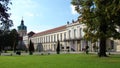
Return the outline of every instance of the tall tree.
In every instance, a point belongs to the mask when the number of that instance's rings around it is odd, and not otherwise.
[[[10,18],[10,13],[8,13],[8,10],[10,10],[10,8],[8,7],[9,4],[13,4],[10,2],[10,0],[0,0],[0,36],[2,39],[0,40],[1,43],[0,45],[0,51],[4,46],[3,46],[5,44],[3,40],[5,40],[6,35],[5,34],[6,34],[6,32],[9,32],[9,27],[11,27],[13,25],[13,21],[8,18]],[[5,37],[4,36],[5,36]],[[3,37],[3,38],[2,37]]]
[[[0,54],[1,54],[3,43],[3,37],[2,32],[4,31],[0,30]]]
[[[11,42],[10,40],[11,46],[11,47],[13,50],[14,52],[16,49],[17,44],[18,46],[18,41],[19,35],[16,29],[12,29],[14,30],[11,30],[10,34],[10,38]]]
[[[57,43],[57,47],[56,50],[57,54],[60,54],[60,41],[58,39]]]
[[[79,19],[79,21],[85,24],[86,26],[85,30],[84,28],[85,34],[85,36],[84,37],[89,40],[92,40],[94,42],[98,40],[100,41],[99,52],[99,56],[102,57],[107,56],[106,53],[106,40],[109,38],[119,39],[120,38],[120,34],[117,30],[120,25],[120,19],[119,21],[120,15],[120,0],[72,0],[72,2],[71,2],[75,7],[76,11],[79,13],[82,18],[82,20]]]
[[[11,0],[0,0],[0,30],[2,30],[6,31],[10,28],[8,27],[11,27],[13,24],[12,20],[8,19],[10,18],[10,13],[7,13],[9,12],[7,11],[11,9],[7,6],[10,4],[13,4],[9,1]]]
[[[34,51],[34,45],[32,41],[30,39],[29,46],[29,54],[32,55]]]

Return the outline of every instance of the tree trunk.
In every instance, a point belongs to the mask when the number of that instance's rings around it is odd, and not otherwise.
[[[15,49],[15,44],[16,40],[13,44],[13,52],[15,52],[16,48]]]
[[[101,34],[100,41],[99,52],[99,54],[98,52],[99,57],[107,57],[106,52],[106,38],[107,40],[106,35],[107,27],[108,27],[105,21],[106,21],[103,17],[102,21],[104,21],[100,23],[100,29],[99,27]],[[103,14],[103,16],[104,16],[104,15]]]
[[[106,38],[101,38],[100,41],[99,51],[98,56],[101,57],[107,57],[106,52]]]

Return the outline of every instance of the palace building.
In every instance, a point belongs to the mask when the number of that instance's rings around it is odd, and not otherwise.
[[[73,19],[72,23],[67,22],[67,24],[62,26],[61,26],[51,29],[41,32],[37,33],[30,37],[26,36],[23,37],[24,42],[26,42],[26,46],[27,45],[29,41],[27,41],[31,39],[34,44],[34,46],[35,50],[40,52],[45,51],[51,51],[55,52],[57,47],[57,43],[58,39],[60,41],[60,45],[61,51],[71,51],[76,52],[83,51],[85,50],[85,46],[89,45],[87,46],[89,46],[89,51],[94,51],[94,44],[98,49],[99,47],[99,41],[94,43],[89,42],[91,41],[86,41],[83,36],[84,36],[84,34],[83,30],[86,26],[83,24],[77,21],[74,21]],[[118,40],[108,39],[106,45],[107,43],[107,50],[110,49],[112,50],[110,51],[120,51],[120,40]]]
[[[83,36],[84,34],[83,29],[85,26],[84,24],[80,23],[77,21],[72,21],[72,23],[67,22],[67,24],[59,27],[48,30],[38,33],[35,34],[31,37],[30,38],[34,44],[36,50],[39,51],[56,51],[57,43],[58,39],[60,42],[61,51],[82,51],[84,50],[86,45],[89,45],[90,47],[91,43],[92,42],[89,42],[85,40],[84,40]]]

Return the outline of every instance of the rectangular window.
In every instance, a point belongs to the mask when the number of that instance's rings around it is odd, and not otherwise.
[[[54,43],[56,40],[56,35],[54,35]]]
[[[44,38],[44,43],[48,42],[47,41],[46,35]]]
[[[51,42],[53,42],[53,35],[51,35]]]
[[[49,40],[50,43],[51,38],[50,40],[50,36],[48,36]]]
[[[59,34],[57,34],[57,40],[59,40]]]
[[[69,39],[71,39],[71,30],[69,30]]]
[[[76,29],[74,29],[74,38],[76,38]]]
[[[66,31],[64,34],[64,40],[66,40]]]
[[[111,40],[111,49],[114,49],[114,42],[115,41]]]
[[[80,38],[82,38],[82,29],[81,27],[79,31],[80,33]]]
[[[46,36],[46,42],[48,42],[48,36]]]
[[[62,32],[60,35],[61,40],[62,42]]]

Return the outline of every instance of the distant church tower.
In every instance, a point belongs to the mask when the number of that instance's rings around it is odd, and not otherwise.
[[[27,28],[24,24],[23,18],[22,18],[20,26],[18,26],[18,32],[20,36],[21,37],[22,37],[26,35],[27,35]]]

